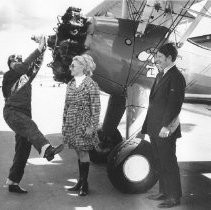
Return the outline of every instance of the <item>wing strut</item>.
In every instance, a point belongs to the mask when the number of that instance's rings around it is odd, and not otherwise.
[[[128,13],[127,2],[126,0],[122,0],[122,18],[125,19],[128,17]]]
[[[142,36],[144,33],[149,20],[151,15],[154,8],[154,6],[155,0],[147,0],[147,4],[146,2],[145,7],[143,11],[142,18],[141,16],[142,20],[139,23],[136,34],[135,36],[137,37],[138,36]]]

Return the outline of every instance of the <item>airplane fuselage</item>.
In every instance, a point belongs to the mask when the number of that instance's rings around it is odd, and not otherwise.
[[[147,64],[138,60],[138,55],[142,52],[158,46],[162,43],[162,39],[167,31],[164,27],[157,27],[146,30],[146,34],[141,37],[134,37],[134,33],[137,27],[137,23],[129,20],[106,18],[95,18],[94,24],[94,31],[91,42],[89,41],[90,52],[97,63],[97,68],[94,74],[95,81],[98,81],[102,90],[110,94],[120,94],[124,92],[126,87],[132,84],[133,82],[138,83],[147,88],[151,87],[153,80],[153,76],[151,77],[146,76],[148,69],[144,68]],[[211,51],[206,49],[201,48],[187,41],[181,49],[178,49],[179,55],[176,64],[184,75],[187,83],[186,94],[193,94],[197,97],[198,94],[207,95],[211,95]]]

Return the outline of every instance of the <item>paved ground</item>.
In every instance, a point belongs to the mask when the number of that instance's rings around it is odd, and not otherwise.
[[[91,164],[89,177],[90,189],[90,194],[85,197],[79,197],[75,194],[71,194],[65,190],[68,185],[69,187],[77,176],[76,157],[72,150],[65,149],[51,164],[39,158],[37,152],[33,149],[25,171],[24,177],[22,181],[22,186],[30,192],[26,195],[16,195],[8,193],[5,183],[5,178],[12,160],[14,147],[14,135],[4,122],[1,114],[0,117],[0,210],[67,210],[134,210],[152,210],[157,209],[158,202],[154,202],[150,201],[146,198],[148,194],[157,191],[157,184],[145,194],[130,195],[121,193],[114,188],[108,179],[105,165],[99,165]],[[204,105],[198,105],[184,104],[181,116],[183,134],[183,138],[178,141],[177,152],[181,173],[183,193],[182,205],[171,209],[180,210],[206,210],[211,209],[211,133],[210,125],[211,119],[211,112],[208,106]],[[38,87],[34,87],[33,98],[33,116],[40,129],[49,139],[54,144],[59,144],[61,141],[61,116],[63,108],[65,89],[64,87]],[[103,94],[101,98],[104,110],[106,106],[107,97]],[[2,114],[3,100],[2,95],[0,93],[0,111]],[[124,133],[124,120],[120,128],[121,132]],[[100,118],[103,118],[104,112],[103,110]]]

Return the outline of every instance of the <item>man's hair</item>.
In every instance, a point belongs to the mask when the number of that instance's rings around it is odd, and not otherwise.
[[[82,64],[84,69],[83,68],[83,73],[88,76],[92,76],[94,69],[95,71],[96,65],[93,59],[90,55],[86,54],[81,54],[83,55],[73,57],[73,60],[75,60],[79,61],[80,64]]]
[[[8,59],[7,63],[9,68],[10,68],[10,65],[13,60],[14,62],[15,56],[15,54],[11,55],[8,57]]]
[[[158,53],[159,52],[165,55],[166,57],[171,56],[172,58],[172,62],[174,62],[176,60],[178,53],[177,49],[173,43],[168,43],[163,45],[158,49]]]

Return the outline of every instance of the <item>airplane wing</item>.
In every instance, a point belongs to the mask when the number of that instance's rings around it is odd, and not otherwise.
[[[206,0],[158,0],[106,0],[86,14],[86,16],[90,17],[97,16],[110,16],[118,18],[130,19],[136,21],[140,22],[136,35],[144,34],[145,29],[147,24],[150,24],[162,26],[169,28],[170,31],[174,31],[177,26],[181,24],[189,22],[189,23],[194,22],[195,18],[198,14],[194,13],[194,11],[190,8],[195,4]]]
[[[104,0],[104,1],[90,11],[86,14],[87,17],[98,16],[107,16],[111,15],[117,18],[122,18],[122,7],[123,9],[124,0]],[[128,9],[128,14],[129,12],[127,19],[134,19],[136,15],[137,17],[140,15],[141,9],[146,2],[147,4],[147,0],[126,0],[125,2],[126,2]],[[187,4],[188,0],[164,0],[160,1],[153,1],[154,3],[159,2],[160,5],[164,4],[168,4],[169,1],[173,6],[174,4],[175,12],[181,10],[182,6],[184,9],[185,4]],[[186,18],[186,20],[189,19],[191,20],[195,18],[194,15],[193,15],[187,11]],[[194,2],[204,1],[202,0],[198,0]],[[159,8],[159,5],[157,5],[158,7],[156,8]],[[194,1],[192,0],[191,0],[192,2]]]
[[[119,18],[121,17],[122,7],[122,0],[104,0],[103,2],[94,8],[86,14],[87,17],[98,16],[106,16],[110,14],[111,14],[117,18]]]

